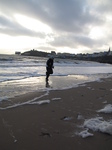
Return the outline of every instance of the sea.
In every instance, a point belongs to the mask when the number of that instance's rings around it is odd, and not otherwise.
[[[9,100],[10,98],[31,92],[39,91],[60,90],[76,87],[87,82],[96,81],[100,81],[101,78],[106,78],[112,76],[112,66],[111,64],[107,64],[95,62],[87,61],[81,61],[73,59],[64,59],[54,58],[54,66],[53,75],[50,76],[49,81],[49,86],[46,86],[46,80],[45,82],[46,72],[46,62],[48,58],[40,57],[27,56],[17,55],[0,55],[0,102]]]

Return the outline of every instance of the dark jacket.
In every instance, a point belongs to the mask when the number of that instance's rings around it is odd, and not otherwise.
[[[53,64],[53,59],[49,58],[47,61],[46,66],[48,68],[53,68],[54,67]]]
[[[51,68],[54,68],[53,64],[54,62],[52,58],[49,58],[46,63],[46,69],[48,74],[53,74],[53,69]]]

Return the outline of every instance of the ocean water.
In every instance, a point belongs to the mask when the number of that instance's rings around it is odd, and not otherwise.
[[[95,62],[83,61],[63,59],[54,58],[54,71],[53,75],[51,75],[49,79],[49,83],[50,87],[46,87],[45,77],[46,71],[46,64],[47,58],[35,57],[27,56],[29,57],[14,55],[0,55],[0,101],[4,100],[8,100],[10,98],[30,92],[37,91],[59,90],[65,89],[77,86],[80,84],[91,81],[99,80],[100,78],[104,78],[112,75],[112,65],[108,64],[104,64]]]

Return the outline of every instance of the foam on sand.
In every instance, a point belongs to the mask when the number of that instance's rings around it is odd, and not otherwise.
[[[81,127],[85,128],[87,129],[77,134],[78,135],[82,137],[83,138],[85,138],[89,136],[93,136],[93,134],[89,133],[88,130],[91,130],[95,132],[99,132],[106,133],[110,135],[112,135],[112,120],[105,121],[103,118],[104,117],[97,117],[95,118],[86,119]],[[110,104],[106,105],[103,109],[101,109],[96,112],[103,113],[108,113],[106,114],[112,113],[112,105]]]
[[[105,113],[112,113],[112,105],[110,104],[106,105],[103,109],[101,109],[96,112]]]
[[[84,127],[89,129],[93,131],[99,131],[103,133],[106,133],[112,135],[112,119],[111,121],[107,121],[103,120],[103,117],[95,117],[97,118],[93,118],[85,120],[83,125]]]
[[[88,129],[87,129],[77,134],[83,138],[86,138],[90,136],[93,136],[93,134],[88,132]]]
[[[0,107],[0,110],[12,109],[13,108],[19,107],[24,105],[28,105],[31,104],[29,105],[34,104],[38,104],[39,105],[47,103],[47,104],[50,103],[50,100],[45,100],[39,101],[39,99],[44,97],[49,94],[49,91],[47,91],[47,92],[38,97],[36,97],[33,99],[26,101],[27,102],[18,103],[5,107]]]
[[[50,100],[40,100],[42,101],[38,101],[30,103],[28,104],[36,104],[40,105],[45,104],[49,104],[50,102]]]
[[[52,102],[53,101],[61,100],[61,98],[52,98]]]

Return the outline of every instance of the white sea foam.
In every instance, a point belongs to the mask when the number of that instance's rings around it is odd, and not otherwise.
[[[98,110],[97,112],[102,113],[112,113],[112,105],[110,104],[106,105],[103,109]]]
[[[77,119],[80,120],[84,119],[84,117],[80,114],[78,114]]]
[[[87,129],[77,134],[79,135],[83,138],[85,138],[89,136],[93,136],[93,134],[89,133],[88,130],[97,131],[104,133],[106,133],[112,135],[112,120],[105,121],[103,118],[104,117],[98,117],[94,118],[86,119],[81,127],[85,128]],[[102,113],[112,113],[112,105],[110,104],[106,105],[103,109],[97,111],[97,112]],[[97,116],[99,116],[98,114]]]
[[[22,103],[18,103],[8,106],[4,107],[0,107],[0,110],[12,109],[13,108],[19,107],[24,105],[28,105],[31,104],[29,105],[34,104],[39,104],[40,105],[45,103],[49,103],[51,101],[47,100],[43,101],[38,101],[39,99],[44,97],[44,96],[48,95],[49,91],[45,92],[47,93],[40,95],[42,96],[36,97],[35,98]]]
[[[103,117],[95,117],[97,118],[93,118],[85,120],[83,125],[84,127],[89,129],[93,131],[99,131],[103,133],[107,133],[111,135],[112,135],[112,121],[107,121],[103,120]]]
[[[42,101],[38,101],[29,103],[30,104],[36,104],[40,105],[45,104],[49,104],[50,102],[50,100],[40,100]]]
[[[52,101],[56,101],[62,99],[60,98],[52,98]]]
[[[108,102],[106,101],[102,102],[105,104]]]
[[[69,117],[65,116],[62,120],[67,121],[69,121],[73,119],[73,117]]]
[[[88,131],[88,129],[87,129],[83,131],[82,131],[79,133],[76,134],[80,136],[83,138],[86,138],[94,135]]]

